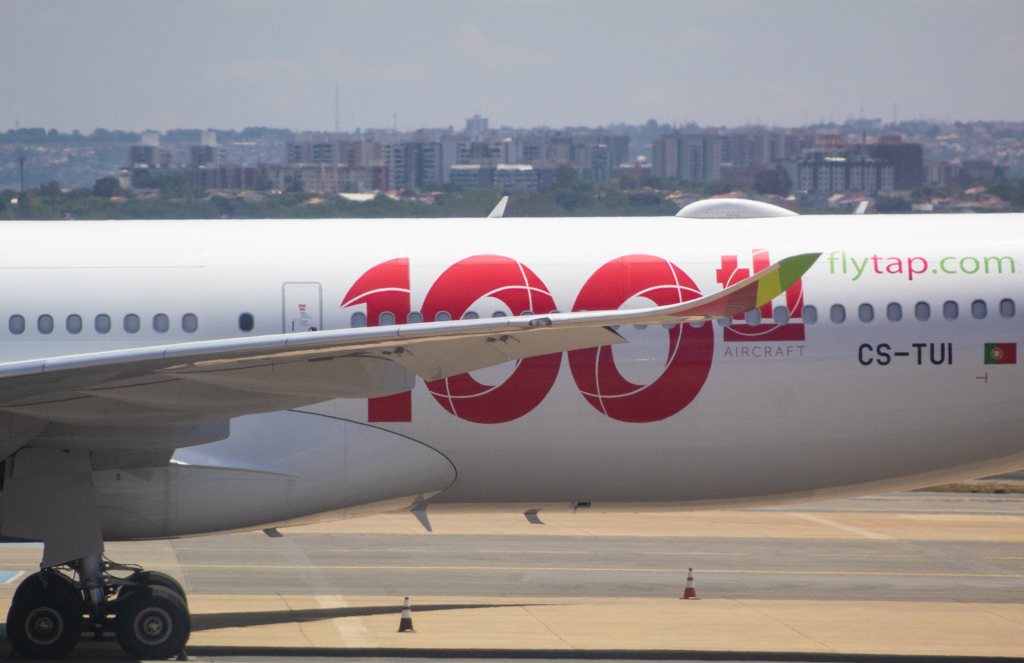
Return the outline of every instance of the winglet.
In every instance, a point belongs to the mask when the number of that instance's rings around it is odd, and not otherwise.
[[[820,252],[810,254],[801,254],[785,258],[778,263],[778,269],[773,273],[758,281],[758,288],[756,302],[758,307],[781,295],[799,280],[810,268],[820,256]]]
[[[509,198],[510,197],[504,195],[494,208],[487,216],[487,218],[502,218]]]
[[[821,255],[820,253],[808,253],[788,257],[720,292],[685,304],[668,315],[675,317],[694,317],[694,319],[714,319],[739,315],[768,303],[783,293],[803,276]]]

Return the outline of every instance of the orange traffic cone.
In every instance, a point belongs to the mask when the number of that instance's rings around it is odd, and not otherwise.
[[[412,622],[410,602],[409,597],[405,597],[398,633],[415,633]]]
[[[696,594],[692,568],[689,568],[689,570],[686,587],[682,599],[699,600]]]

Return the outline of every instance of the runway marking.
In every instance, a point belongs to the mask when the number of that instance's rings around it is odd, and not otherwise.
[[[348,617],[346,618],[334,618],[332,622],[347,647],[378,647],[378,642],[359,617]],[[342,596],[330,595],[328,596],[316,596],[315,598],[321,608],[346,608],[350,606]]]
[[[597,554],[604,551],[583,551],[527,550],[520,550],[506,549],[502,550],[490,549],[479,549],[474,551],[480,553],[518,554],[522,553],[529,554],[562,554],[585,555]]]
[[[640,554],[651,555],[702,555],[725,556],[747,556],[747,553],[729,552],[651,552],[643,552]]]
[[[492,566],[386,566],[382,565],[350,566],[297,566],[275,565],[182,565],[188,568],[256,569],[295,570],[309,569],[328,570],[424,570],[483,571],[558,571],[591,572],[648,573],[686,573],[689,569],[652,569],[630,568],[576,567],[514,567]],[[1024,578],[1024,574],[987,574],[857,571],[788,571],[755,569],[697,569],[697,573],[789,575],[873,576],[930,577],[975,578]]]
[[[358,549],[328,549],[324,552],[369,552],[373,553],[380,552],[405,552],[428,553],[433,552],[428,549],[394,548],[360,548]]]
[[[0,571],[0,583],[5,584],[10,584],[12,583],[25,574],[25,571]]]
[[[873,539],[892,539],[889,536],[873,532],[860,528],[839,523],[832,520],[808,513],[790,512],[789,515],[807,520],[832,527],[845,531],[857,534],[863,537]]]

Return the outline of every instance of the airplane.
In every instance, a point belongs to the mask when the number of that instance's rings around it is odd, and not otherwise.
[[[428,512],[630,511],[718,509],[814,501],[916,488],[1024,467],[1022,384],[1016,360],[1023,259],[1020,215],[810,216],[747,200],[695,202],[673,218],[504,218],[499,210],[486,219],[14,222],[0,225],[0,540],[43,542],[41,570],[21,581],[7,616],[7,636],[14,649],[27,658],[61,658],[83,637],[115,637],[128,654],[141,658],[167,658],[182,652],[191,631],[186,593],[174,577],[104,558],[104,543],[246,531],[408,510],[429,525]]]

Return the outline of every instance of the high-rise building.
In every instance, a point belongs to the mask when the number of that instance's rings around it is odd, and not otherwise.
[[[913,190],[922,187],[925,182],[923,151],[921,144],[904,142],[899,134],[880,136],[877,144],[867,146],[869,155],[875,159],[890,163],[893,167],[893,186],[895,190]]]
[[[199,146],[194,145],[190,147],[190,158],[189,165],[194,167],[225,164],[229,162],[227,149],[222,147],[217,147],[216,137],[216,133],[212,131],[203,131],[201,135],[201,142]]]
[[[538,175],[531,165],[519,164],[499,164],[494,167],[493,186],[505,193],[522,190],[539,191]]]
[[[653,170],[655,175],[686,181],[709,181],[721,179],[723,137],[715,133],[707,132],[699,134],[667,134],[653,143]]]
[[[796,189],[802,191],[812,191],[829,195],[851,191],[860,191],[870,195],[893,190],[894,166],[886,162],[864,157],[851,157],[827,156],[819,151],[810,157],[796,161],[797,176],[794,184]]]
[[[475,114],[472,118],[467,118],[466,123],[466,128],[465,132],[471,136],[475,136],[487,131],[488,129],[488,118],[482,118],[479,114]]]
[[[383,162],[388,180],[388,188],[399,190],[409,188],[421,189],[428,186],[435,186],[443,182],[444,151],[441,141],[430,141],[428,142],[398,142],[386,143],[382,146]]]
[[[126,168],[130,170],[139,168],[160,169],[169,168],[172,157],[171,151],[160,148],[158,132],[142,132],[140,144],[128,146],[128,162]]]
[[[451,167],[449,171],[449,182],[460,190],[468,190],[486,188],[491,188],[493,184],[494,168],[490,166],[486,166],[479,164],[456,164]]]

